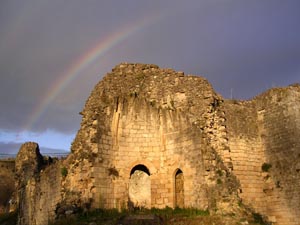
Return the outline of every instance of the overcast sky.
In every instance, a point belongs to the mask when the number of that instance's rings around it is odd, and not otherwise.
[[[119,62],[136,62],[149,63],[206,77],[218,93],[228,98],[248,99],[274,86],[285,86],[300,81],[300,0],[129,0],[0,0],[0,7],[0,126],[0,152],[16,152],[24,141],[37,141],[43,152],[61,150],[68,150],[80,125],[81,117],[79,113],[82,109],[86,100],[96,83]]]

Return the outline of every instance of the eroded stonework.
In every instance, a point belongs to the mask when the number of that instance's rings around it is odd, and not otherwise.
[[[15,160],[13,159],[0,159],[0,214],[5,213],[16,210],[15,209],[15,203],[16,201],[13,195],[14,191],[15,193],[14,177],[15,171],[14,173],[15,167]]]
[[[26,167],[22,167],[28,180],[19,187],[20,205],[33,210],[29,212],[21,209],[19,224],[30,224],[43,225],[61,216],[73,213],[78,209],[108,208],[153,207],[162,208],[167,207],[192,207],[220,213],[238,213],[247,208],[263,215],[274,224],[300,225],[300,219],[300,105],[300,89],[299,85],[273,89],[249,101],[226,100],[216,93],[208,82],[202,77],[189,75],[169,69],[161,69],[154,65],[124,63],[117,66],[96,85],[87,101],[82,114],[81,127],[71,147],[71,154],[64,160],[54,162],[47,166],[32,163],[34,174],[26,173]],[[23,158],[18,157],[15,165],[22,165]],[[269,165],[269,169],[265,172],[261,165]],[[35,196],[29,202],[27,196]]]

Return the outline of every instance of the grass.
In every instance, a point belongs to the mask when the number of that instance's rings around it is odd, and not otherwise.
[[[173,209],[169,207],[163,208],[165,209],[152,208],[149,212],[155,215],[165,217],[175,216],[179,216],[191,218],[199,216],[207,216],[209,215],[209,211],[207,210],[201,210],[193,208],[177,208]]]
[[[259,213],[252,213],[252,220],[250,217],[246,220],[245,218],[238,218],[239,222],[236,221],[233,214],[224,218],[224,215],[210,215],[209,210],[201,210],[193,208],[177,208],[173,209],[169,207],[162,209],[155,208],[149,209],[140,209],[132,211],[124,210],[120,212],[116,209],[97,209],[89,212],[81,213],[77,215],[72,215],[66,218],[62,218],[48,225],[87,225],[91,224],[104,225],[115,225],[120,223],[125,216],[136,215],[154,215],[161,219],[162,224],[175,225],[181,225],[185,224],[194,225],[210,225],[217,224],[219,225],[230,224],[234,225],[241,224],[241,222],[248,221],[250,225],[271,225],[267,223]],[[10,213],[8,214],[0,214],[0,225],[17,225],[17,213]],[[143,221],[131,221],[130,225],[145,224]],[[156,223],[145,223],[148,224],[158,224]],[[128,225],[129,223],[123,223]]]
[[[86,224],[97,221],[97,224],[107,224],[107,225],[111,224],[115,224],[118,220],[120,218],[125,215],[125,211],[121,212],[120,212],[116,209],[97,209],[95,210],[79,214],[77,215],[73,215],[69,217],[65,218],[62,218],[50,224],[51,225],[79,225]]]
[[[50,225],[78,225],[87,224],[93,222],[97,222],[97,224],[107,224],[105,225],[115,224],[122,218],[129,215],[155,215],[163,219],[163,221],[168,221],[172,218],[193,219],[199,217],[205,217],[209,215],[209,212],[206,210],[200,210],[192,208],[183,209],[179,208],[174,209],[167,207],[163,209],[154,208],[150,209],[142,209],[131,211],[124,210],[120,212],[115,209],[97,209],[93,211],[80,214],[76,216],[68,218],[63,218],[54,222]]]

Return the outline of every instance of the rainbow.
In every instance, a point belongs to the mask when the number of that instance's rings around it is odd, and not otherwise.
[[[153,15],[146,17],[115,32],[100,41],[99,43],[84,54],[79,57],[75,62],[71,64],[68,68],[51,86],[42,99],[42,100],[32,112],[23,129],[23,131],[29,131],[36,123],[41,117],[48,107],[63,90],[70,84],[72,80],[76,79],[86,68],[108,52],[121,42],[147,26],[154,23],[162,18],[163,14],[154,13]]]

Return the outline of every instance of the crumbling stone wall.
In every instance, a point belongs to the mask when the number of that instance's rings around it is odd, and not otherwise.
[[[0,159],[0,166],[1,170],[0,174],[2,175],[6,175],[5,174],[9,176],[14,177],[11,175],[14,175],[15,167],[15,159],[7,158],[9,159]]]
[[[81,127],[71,149],[76,157],[84,154],[92,155],[94,160],[91,176],[95,185],[91,184],[92,200],[93,207],[117,208],[127,207],[130,202],[128,198],[128,187],[131,170],[139,164],[149,168],[151,181],[151,207],[175,207],[175,174],[178,169],[182,170],[184,175],[184,206],[201,208],[216,207],[216,202],[223,201],[217,196],[219,192],[229,192],[228,197],[236,190],[237,182],[233,179],[226,179],[231,177],[230,172],[221,160],[217,160],[219,156],[215,147],[210,144],[207,130],[212,129],[212,124],[217,124],[214,105],[220,98],[205,79],[193,76],[186,76],[181,72],[176,72],[170,69],[160,69],[155,65],[132,64],[121,64],[113,69],[112,73],[108,74],[94,89],[82,113],[83,117]],[[217,184],[215,179],[217,170],[224,172],[224,185],[230,180],[230,191],[226,188],[216,188]]]
[[[18,179],[16,184],[18,203],[18,224],[31,225],[47,224],[50,220],[55,218],[55,210],[57,203],[61,201],[61,178],[59,162],[53,163],[51,159],[43,158],[39,151],[39,145],[33,142],[29,142],[22,145],[16,158],[16,163],[15,168]]]
[[[296,85],[285,88],[279,88],[273,89],[257,97],[257,108],[259,115],[259,119],[261,122],[261,138],[264,146],[265,162],[271,166],[269,170],[263,174],[265,186],[263,190],[266,195],[266,215],[273,215],[272,219],[280,224],[300,224],[300,148],[300,85]]]
[[[249,101],[225,100],[214,91],[205,78],[189,75],[169,69],[161,69],[154,65],[124,63],[117,66],[97,84],[89,97],[83,110],[81,126],[71,148],[71,154],[64,160],[51,163],[40,156],[35,143],[28,143],[21,148],[16,161],[16,172],[23,178],[18,181],[18,193],[20,204],[19,224],[30,224],[43,225],[58,217],[73,213],[79,208],[86,210],[96,208],[167,207],[194,207],[220,213],[238,214],[245,209],[244,205],[265,216],[275,224],[295,225],[299,223],[299,141],[299,86],[293,86],[283,89],[272,90]],[[272,167],[265,171],[263,164]],[[138,188],[142,186],[140,190],[134,190],[133,183]],[[144,172],[145,177],[135,175]],[[176,178],[179,170],[181,179]],[[140,196],[142,189],[147,193]],[[40,207],[49,202],[45,209]]]
[[[13,159],[4,159],[0,160],[0,214],[9,212],[10,210],[14,210],[14,206],[15,200],[13,196],[13,192],[15,191],[15,182],[14,178],[15,174],[14,170],[15,168],[15,160]]]
[[[226,124],[230,149],[230,153],[233,165],[233,172],[237,177],[241,184],[240,196],[243,200],[244,204],[248,205],[263,215],[267,215],[268,220],[276,224],[299,224],[300,203],[299,198],[299,158],[300,154],[299,139],[299,118],[300,89],[298,85],[282,88],[273,89],[257,97],[250,101],[243,101],[227,100],[222,107],[226,115]]]
[[[223,107],[226,115],[226,125],[230,150],[230,154],[233,166],[233,172],[237,177],[241,184],[239,195],[243,199],[243,203],[251,207],[256,211],[266,215],[264,210],[267,204],[263,190],[264,182],[261,168],[264,162],[266,162],[263,144],[261,140],[261,131],[259,127],[260,121],[258,123],[258,116],[254,102],[242,102],[225,100]]]

